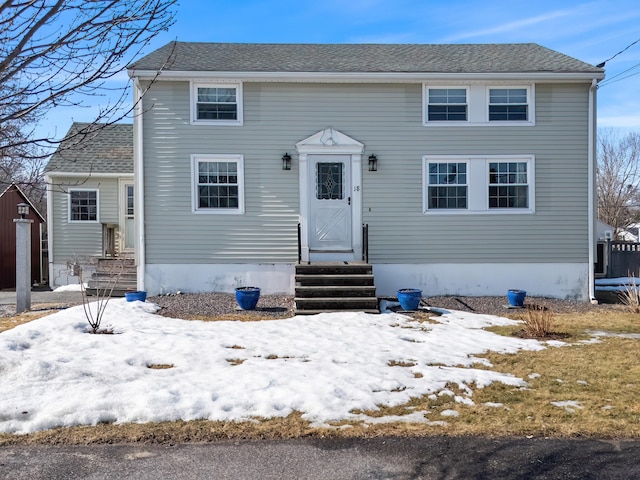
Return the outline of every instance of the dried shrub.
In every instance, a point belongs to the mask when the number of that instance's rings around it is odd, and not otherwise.
[[[526,335],[535,338],[543,338],[553,334],[554,322],[554,315],[552,311],[544,306],[536,305],[529,306],[526,314],[523,319],[524,325],[523,329]]]
[[[625,286],[625,290],[619,293],[621,301],[632,313],[640,313],[640,294],[638,290],[638,286],[634,275],[630,275],[630,280]]]

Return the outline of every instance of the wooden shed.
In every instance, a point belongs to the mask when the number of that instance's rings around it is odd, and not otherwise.
[[[17,208],[18,203],[27,203],[30,208],[27,218],[33,220],[31,235],[31,276],[31,283],[39,283],[43,280],[42,244],[42,232],[45,219],[16,184],[12,184],[0,194],[0,290],[16,288],[16,228],[13,220],[18,217]]]

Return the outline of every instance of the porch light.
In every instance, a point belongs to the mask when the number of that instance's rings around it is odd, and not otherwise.
[[[20,203],[18,204],[17,205],[18,213],[20,217],[20,219],[25,219],[29,212],[29,205],[26,203]]]
[[[368,170],[371,171],[377,171],[377,158],[375,154],[371,154],[368,158]]]
[[[285,153],[282,157],[282,170],[291,170],[291,156],[287,153]]]

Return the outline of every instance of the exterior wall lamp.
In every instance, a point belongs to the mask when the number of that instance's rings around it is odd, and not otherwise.
[[[291,170],[291,156],[287,153],[285,153],[282,157],[282,170]]]
[[[17,204],[18,213],[20,217],[20,219],[25,219],[25,218],[29,213],[29,205],[26,203],[21,203]]]
[[[368,170],[371,171],[377,171],[377,158],[375,154],[371,154],[368,158]]]

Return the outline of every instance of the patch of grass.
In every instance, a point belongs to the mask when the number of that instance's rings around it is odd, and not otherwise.
[[[147,368],[151,369],[160,370],[174,368],[174,365],[172,364],[149,364],[148,363]]]
[[[245,362],[245,359],[226,359],[227,362],[235,366],[240,365]]]
[[[24,324],[43,317],[56,313],[55,311],[48,310],[46,311],[35,311],[25,312],[14,316],[8,317],[0,317],[0,332],[6,331],[11,329],[19,325]]]
[[[392,360],[387,363],[389,366],[410,367],[414,366],[417,364],[414,362],[400,361]]]
[[[466,387],[450,384],[446,387],[456,395],[473,400],[473,406],[457,402],[452,395],[427,395],[413,398],[405,404],[362,412],[372,416],[404,415],[425,410],[428,421],[446,421],[445,425],[408,423],[376,424],[343,421],[334,423],[332,428],[313,428],[297,411],[284,418],[261,419],[245,422],[215,422],[203,420],[138,424],[107,424],[90,427],[61,428],[27,435],[0,434],[0,445],[126,443],[146,443],[169,444],[189,442],[206,442],[231,439],[280,439],[310,437],[352,437],[450,435],[582,437],[613,438],[640,438],[640,403],[636,400],[640,389],[640,363],[638,359],[640,340],[606,337],[599,343],[580,343],[580,339],[588,339],[588,330],[601,330],[619,333],[640,333],[640,316],[623,310],[592,312],[586,314],[555,314],[555,329],[569,334],[570,346],[548,348],[542,351],[511,354],[488,353],[484,355],[494,366],[492,370],[511,374],[525,380],[528,385],[524,388],[497,383],[484,388],[469,384],[474,396],[468,397]],[[577,401],[583,408],[570,412],[550,402]],[[456,417],[445,417],[440,414],[446,410],[455,410],[460,414]],[[513,335],[512,327],[500,327],[500,334]],[[414,373],[415,378],[422,378],[422,374]]]

